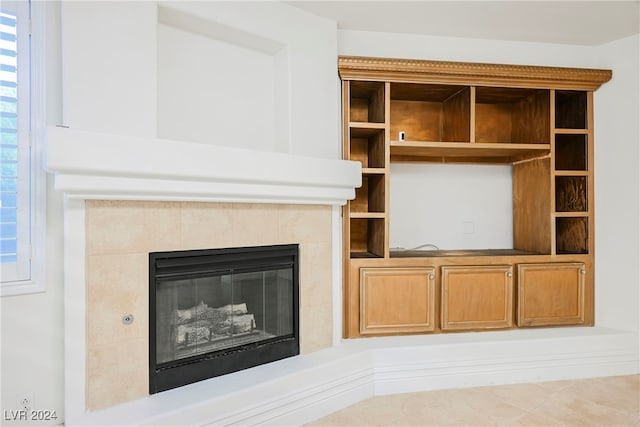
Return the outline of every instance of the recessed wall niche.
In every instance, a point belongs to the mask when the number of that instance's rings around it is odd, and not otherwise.
[[[390,208],[389,228],[391,248],[401,247],[407,249],[426,244],[434,244],[442,249],[491,249],[514,248],[513,235],[513,217],[512,212],[513,198],[512,165],[409,163],[397,162],[390,165],[390,186],[389,190]]]
[[[288,137],[288,57],[285,45],[276,41],[166,7],[159,7],[157,33],[157,123],[158,137],[162,138],[258,150],[287,152],[289,144]]]

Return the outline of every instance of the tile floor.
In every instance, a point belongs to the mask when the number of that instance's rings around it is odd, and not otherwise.
[[[509,385],[377,396],[363,401],[308,424],[307,426],[511,426],[640,426],[640,375]]]

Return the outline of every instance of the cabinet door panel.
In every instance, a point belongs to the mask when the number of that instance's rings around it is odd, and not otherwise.
[[[585,263],[576,263],[556,263],[522,264],[518,265],[518,315],[517,320],[519,326],[585,324]]]
[[[442,321],[441,330],[489,329],[498,328],[507,328],[513,326],[513,292],[512,269],[511,265],[496,265],[492,266],[442,266],[442,307],[441,311]]]
[[[434,292],[435,268],[360,268],[360,334],[375,334],[409,332],[426,332],[434,330]]]

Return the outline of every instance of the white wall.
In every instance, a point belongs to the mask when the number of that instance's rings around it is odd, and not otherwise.
[[[593,60],[598,67],[613,69],[613,79],[595,93],[594,107],[596,120],[595,137],[595,188],[596,222],[596,319],[600,325],[634,329],[640,330],[640,246],[640,167],[640,36],[636,35],[606,44],[596,48]]]
[[[154,137],[156,132],[156,5],[152,2],[88,2],[63,2],[62,7],[62,56],[64,101],[63,110],[65,125],[75,129],[99,131],[115,134]]]
[[[4,297],[0,298],[1,334],[1,371],[2,375],[1,410],[17,410],[17,396],[29,395],[32,399],[32,409],[55,410],[58,417],[57,423],[62,423],[64,417],[63,374],[64,347],[63,326],[62,221],[62,197],[54,191],[52,181],[49,177],[47,187],[46,292],[20,296]],[[60,8],[59,2],[46,2],[46,21],[47,125],[62,124],[61,95]],[[34,423],[19,421],[15,423],[6,422],[2,425],[25,425]],[[51,425],[51,421],[40,424]]]
[[[273,145],[277,150],[295,154],[329,158],[340,158],[339,135],[339,124],[340,116],[336,66],[337,35],[335,22],[324,19],[279,2],[162,2],[162,6],[177,12],[198,17],[215,24],[220,24],[251,35],[283,45],[282,51],[275,55],[276,69],[287,73],[287,82],[276,78],[275,91],[276,110],[280,116],[275,122],[275,136],[288,140],[284,143],[276,140]],[[249,132],[253,125],[250,119],[244,123],[243,130]],[[288,123],[288,129],[281,129],[281,123]],[[201,82],[203,87],[207,86],[206,82]],[[228,119],[234,124],[236,119]],[[243,72],[239,67],[236,72]]]
[[[597,68],[612,69],[614,78],[595,93],[596,201],[596,325],[616,328],[640,330],[638,315],[640,308],[639,294],[640,281],[638,261],[640,254],[638,245],[639,223],[640,182],[638,173],[639,143],[638,119],[639,115],[639,93],[638,88],[639,64],[639,37],[635,36],[597,47],[480,40],[399,34],[390,34],[339,30],[339,54],[441,60]],[[395,235],[409,235],[412,222],[396,224],[392,218]],[[450,213],[443,210],[430,216],[432,221],[445,223]],[[404,205],[391,207],[391,212],[408,211],[414,208],[407,198]],[[422,181],[414,182],[414,187],[427,188],[430,182],[426,178]],[[473,198],[474,191],[456,194],[460,198]],[[410,179],[411,175],[406,171],[400,171],[404,175],[394,180]],[[454,167],[449,166],[451,175],[455,174]]]
[[[288,151],[288,139],[276,140],[276,122],[279,118],[276,107],[276,87],[277,65],[275,55],[235,44],[166,24],[160,24],[157,29],[158,77],[158,137],[162,138],[269,151]]]
[[[512,169],[510,165],[455,165],[395,163],[391,165],[390,182],[390,247],[412,248],[425,244],[434,244],[441,249],[504,249],[513,248],[512,206]]]
[[[335,23],[279,2],[161,2],[162,8],[227,27],[230,31],[272,41],[285,47],[274,55],[275,67],[265,67],[264,73],[284,71],[288,79],[276,78],[273,86],[276,110],[281,118],[265,118],[255,126],[250,117],[240,124],[234,113],[242,106],[229,104],[226,111],[223,106],[233,90],[229,86],[239,81],[242,68],[237,66],[238,52],[210,42],[198,46],[199,51],[181,52],[180,60],[188,61],[184,69],[167,58],[187,42],[174,38],[175,45],[157,54],[157,40],[167,41],[167,31],[161,28],[157,35],[158,7],[156,2],[67,2],[63,7],[64,117],[66,124],[74,128],[124,134],[155,137],[158,131],[157,117],[161,119],[160,134],[174,137],[189,126],[199,130],[185,139],[204,140],[205,127],[225,122],[256,139],[265,128],[269,138],[279,138],[286,141],[267,144],[254,144],[252,148],[265,146],[289,153],[329,158],[339,158],[339,126],[334,126],[340,119],[336,66],[337,33]],[[211,102],[209,110],[203,99],[192,106],[199,113],[183,124],[172,126],[165,123],[172,111],[168,106],[175,101],[179,108],[186,103],[169,90],[167,83],[175,72],[184,77],[199,55],[221,55],[208,59],[200,58],[208,68],[222,64],[236,73],[232,82],[224,81],[213,87],[205,72],[191,73],[186,89],[190,92],[212,92],[226,84],[222,103]],[[232,129],[222,129],[216,136],[224,140],[231,137]],[[156,113],[158,83],[160,83],[161,108]],[[256,56],[251,54],[252,65],[256,68]],[[248,82],[249,88],[259,86],[257,82]],[[228,74],[218,72],[219,81]],[[262,104],[269,102],[262,94]],[[239,92],[241,101],[248,99]],[[248,60],[246,54],[242,60],[245,65]],[[254,72],[244,76],[249,80]],[[158,67],[161,71],[158,82]]]
[[[372,56],[398,58],[406,58],[451,61],[460,61],[524,65],[594,67],[596,59],[592,56],[597,48],[585,46],[565,45],[539,43],[514,42],[490,40],[440,37],[393,33],[380,33],[361,31],[338,30],[338,50],[340,55]]]

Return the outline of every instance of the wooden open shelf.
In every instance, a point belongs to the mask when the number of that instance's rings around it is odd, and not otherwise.
[[[392,138],[398,138],[399,132],[404,132],[406,140],[427,141],[470,141],[470,134],[471,90],[469,86],[446,85],[434,85],[403,83],[392,83],[390,98],[390,130]]]
[[[350,90],[350,122],[368,122],[385,123],[384,110],[384,83],[376,82],[359,81],[351,83]]]
[[[593,247],[593,187],[593,178],[592,111],[593,95],[586,91],[572,90],[556,90],[554,93],[555,105],[554,167],[555,208],[554,213],[555,253],[559,255],[589,254]]]
[[[550,130],[550,94],[549,90],[519,88],[476,87],[475,92],[475,142],[482,143],[490,142],[540,144],[549,144]]]
[[[589,253],[588,228],[588,218],[583,216],[575,217],[556,217],[556,254],[585,254]]]
[[[374,219],[379,218],[377,219],[382,219],[386,218],[386,214],[382,212],[353,212],[352,210],[350,217],[351,218]]]
[[[389,253],[391,258],[417,258],[440,257],[491,257],[514,256],[537,255],[541,255],[536,252],[513,249],[462,249],[460,250],[393,250]]]
[[[350,148],[350,160],[360,161],[363,168],[385,168],[385,135],[384,128],[370,127],[351,127],[350,131],[351,135]]]
[[[368,137],[379,132],[380,130],[384,130],[386,127],[384,123],[368,122],[350,121],[349,126],[352,130],[352,137]]]
[[[587,147],[587,135],[583,134],[555,134],[555,169],[565,171],[587,171],[588,160]]]
[[[387,212],[388,198],[388,142],[388,84],[384,82],[366,81],[353,81],[343,85],[345,98],[349,106],[348,114],[343,115],[346,124],[345,131],[347,135],[345,154],[349,160],[361,162],[362,168],[362,185],[356,189],[356,198],[349,202],[345,211],[345,229],[349,237],[349,255],[354,258],[383,258],[387,250],[388,216]]]
[[[352,255],[368,257],[384,257],[385,243],[385,218],[362,218],[352,217],[350,221],[350,227],[351,231],[350,244]]]
[[[520,144],[498,143],[430,142],[404,141],[406,142],[390,141],[391,162],[409,162],[414,161],[448,163],[503,163],[510,164],[518,161],[546,156],[550,151],[550,144]]]
[[[555,127],[565,129],[587,129],[587,95],[585,91],[563,91],[559,90],[555,92]]]
[[[587,176],[555,176],[555,208],[556,212],[586,212],[588,209],[588,189]]]
[[[385,175],[376,174],[362,176],[362,186],[356,189],[356,198],[351,203],[351,213],[385,213]]]

